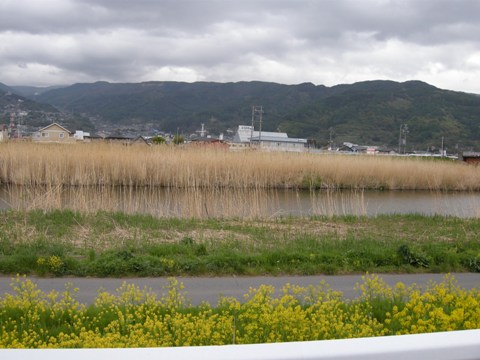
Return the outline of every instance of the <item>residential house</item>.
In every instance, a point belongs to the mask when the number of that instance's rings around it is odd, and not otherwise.
[[[385,147],[375,146],[359,145],[348,142],[344,142],[342,146],[338,148],[338,150],[336,151],[342,152],[359,153],[372,155],[379,154],[390,154],[395,153],[391,150]]]
[[[132,143],[135,139],[131,137],[125,136],[108,136],[104,138],[104,140],[110,143],[117,143],[125,145],[131,145]]]
[[[480,165],[480,152],[463,152],[462,156],[462,160],[467,163],[470,164]]]
[[[216,138],[208,137],[200,137],[198,138],[193,139],[187,144],[190,146],[199,146],[212,148],[221,149],[228,149],[229,147],[227,143],[222,140]]]
[[[36,142],[72,142],[75,140],[69,130],[62,126],[57,123],[53,123],[39,130],[32,135],[32,140]]]
[[[145,145],[150,146],[152,145],[151,138],[152,137],[149,137],[139,136],[132,140],[132,145]]]

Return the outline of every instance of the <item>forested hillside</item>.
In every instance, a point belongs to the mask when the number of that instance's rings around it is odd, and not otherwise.
[[[51,104],[61,109],[98,116],[105,122],[113,124],[131,124],[154,123],[156,128],[167,131],[193,132],[203,123],[212,134],[233,130],[239,125],[251,123],[251,105],[262,105],[264,109],[263,129],[271,131],[281,130],[287,132],[290,136],[316,139],[319,145],[326,145],[331,137],[337,144],[346,141],[359,143],[397,147],[400,125],[408,124],[407,144],[409,149],[423,150],[433,146],[439,147],[443,136],[446,147],[463,149],[480,147],[480,95],[443,90],[419,81],[412,81],[401,83],[390,81],[368,81],[353,84],[328,87],[310,84],[288,85],[260,82],[216,83],[203,82],[189,83],[174,82],[116,83],[99,82],[90,84],[76,84],[69,87],[50,90],[36,96],[37,100]]]
[[[78,113],[67,112],[63,113],[59,111],[56,107],[49,104],[36,101],[37,95],[34,87],[10,87],[4,84],[0,83],[0,124],[10,124],[12,113],[14,116],[14,120],[17,125],[21,124],[24,135],[28,135],[37,130],[53,122],[58,122],[65,126],[72,131],[79,129],[90,131],[94,131],[94,126],[88,118]],[[22,92],[22,88],[29,91]],[[26,95],[31,94],[31,99]],[[48,89],[43,90],[48,92]]]

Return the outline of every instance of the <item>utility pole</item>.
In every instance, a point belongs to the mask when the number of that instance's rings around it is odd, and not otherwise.
[[[252,120],[251,128],[250,145],[251,147],[252,145],[252,140],[254,132],[255,113],[254,108],[255,110],[255,106],[252,106],[252,115],[251,122]]]
[[[261,144],[261,140],[262,122],[263,110],[263,106],[252,106],[252,122],[251,131],[250,144],[252,144],[252,139],[254,131],[255,122],[258,121],[259,125],[259,145]]]
[[[405,154],[406,149],[406,145],[407,135],[409,133],[408,126],[407,124],[402,124],[400,125],[399,138],[399,146],[398,150],[399,154],[400,154],[402,150],[402,145],[403,147],[403,153]]]
[[[335,133],[334,129],[335,128],[331,127],[329,129],[329,141],[330,149],[332,152],[334,147],[333,144],[333,140]]]
[[[23,100],[19,99],[18,100],[16,107],[16,112],[18,117],[17,134],[17,138],[22,138],[21,127],[21,119],[22,115],[20,113],[20,104],[23,103]]]
[[[201,123],[201,130],[197,130],[196,132],[199,133],[200,137],[203,138],[206,136],[207,131],[205,129],[204,123]]]

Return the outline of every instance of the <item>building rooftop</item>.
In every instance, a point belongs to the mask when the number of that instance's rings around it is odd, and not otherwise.
[[[462,156],[465,158],[466,157],[480,157],[480,152],[474,152],[471,151],[467,152],[463,152]]]
[[[295,138],[291,138],[280,136],[270,136],[266,135],[262,132],[261,136],[252,137],[251,141],[266,141],[273,142],[294,143],[307,143],[307,139]]]
[[[254,138],[257,137],[261,136],[262,140],[265,137],[271,137],[288,138],[287,134],[283,132],[274,132],[262,131],[261,133],[258,131],[253,131],[253,135],[252,133],[252,129],[254,129],[250,126],[244,125],[240,125],[234,138],[234,142],[238,142],[243,143],[250,142],[250,137]]]

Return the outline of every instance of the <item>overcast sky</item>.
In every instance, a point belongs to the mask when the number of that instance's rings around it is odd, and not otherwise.
[[[329,86],[366,80],[385,79],[398,81],[421,80],[444,89],[480,93],[480,0],[474,0],[182,0],[0,0],[0,82],[10,85],[34,85],[41,86],[103,80],[114,82],[137,82],[155,80],[235,82],[257,80],[291,84],[310,82]]]

